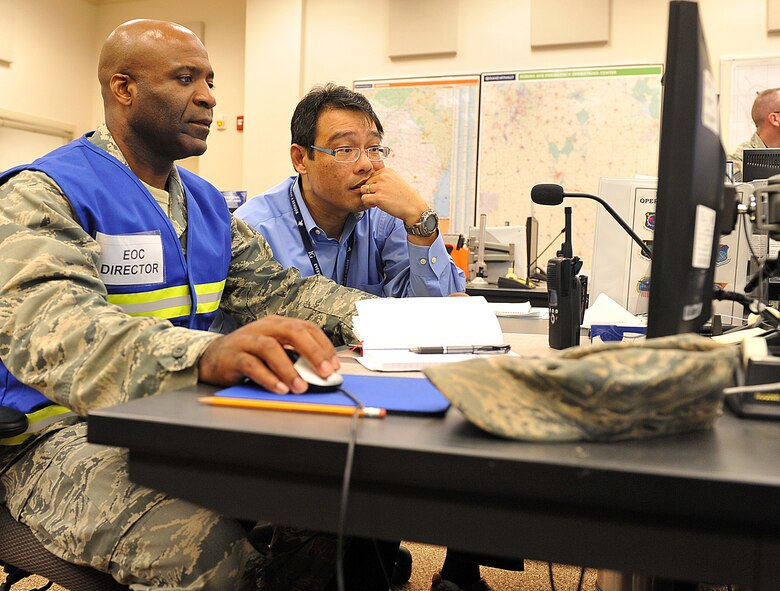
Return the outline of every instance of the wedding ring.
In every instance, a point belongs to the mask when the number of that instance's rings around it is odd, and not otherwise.
[[[370,183],[368,184],[366,184],[366,193],[370,194],[372,191],[371,192],[371,187]]]

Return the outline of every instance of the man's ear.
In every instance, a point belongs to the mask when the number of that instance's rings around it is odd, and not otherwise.
[[[307,170],[308,156],[308,152],[303,146],[296,144],[292,144],[290,150],[291,161],[296,171],[300,174],[306,174]]]
[[[111,78],[109,82],[109,86],[114,97],[122,105],[127,106],[131,104],[135,93],[135,81],[128,75],[119,73],[115,73]]]

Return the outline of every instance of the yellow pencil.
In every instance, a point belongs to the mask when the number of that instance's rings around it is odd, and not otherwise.
[[[285,401],[249,399],[212,396],[198,397],[199,401],[210,405],[232,407],[304,412],[353,416],[355,410],[355,406],[321,404],[302,402],[289,402]],[[365,407],[359,411],[359,417],[374,418],[383,418],[386,414],[386,410],[382,408],[370,407]]]

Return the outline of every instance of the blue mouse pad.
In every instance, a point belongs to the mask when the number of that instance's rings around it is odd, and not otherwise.
[[[351,375],[344,375],[343,387],[367,406],[383,408],[390,414],[441,416],[445,414],[450,405],[449,401],[429,380],[422,378]],[[304,402],[320,404],[345,405],[354,405],[353,401],[341,392],[293,394],[281,395],[267,391],[256,385],[244,384],[227,388],[215,393],[214,396],[264,400],[282,400],[286,402]]]

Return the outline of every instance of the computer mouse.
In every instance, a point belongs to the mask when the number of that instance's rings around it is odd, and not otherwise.
[[[295,368],[301,378],[308,384],[307,393],[332,392],[338,390],[343,382],[343,377],[339,372],[334,372],[326,378],[320,377],[307,360],[296,352],[290,349],[285,349]]]

